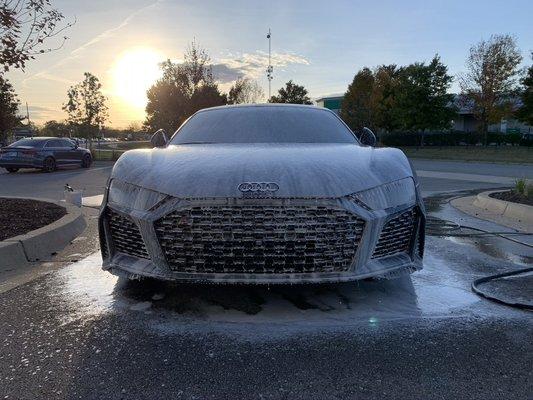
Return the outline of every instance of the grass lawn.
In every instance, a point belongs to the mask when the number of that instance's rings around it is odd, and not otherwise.
[[[451,146],[449,147],[424,147],[420,148],[414,147],[403,147],[401,148],[409,158],[413,158],[436,159],[470,161],[476,161],[500,163],[518,163],[522,164],[526,163],[533,164],[533,147],[503,146],[491,146],[487,147],[473,146]]]

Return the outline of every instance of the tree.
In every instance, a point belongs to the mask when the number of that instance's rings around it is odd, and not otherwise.
[[[107,99],[102,92],[102,86],[98,78],[89,72],[85,72],[83,81],[75,85],[70,87],[67,93],[68,101],[63,105],[62,109],[67,112],[68,116],[67,120],[75,129],[80,137],[92,138],[98,135],[98,132],[103,126],[108,117],[108,108],[106,104]]]
[[[220,92],[213,76],[208,53],[193,41],[184,54],[184,62],[180,64],[168,60],[160,64],[164,75],[147,92],[148,102],[146,108],[147,117],[144,124],[147,129],[153,131],[163,128],[167,133],[171,133],[176,129],[190,116],[197,111],[204,108],[227,104],[227,97]]]
[[[72,129],[71,125],[63,121],[50,120],[45,122],[43,126],[40,130],[40,135],[42,136],[71,137]]]
[[[355,132],[361,130],[364,126],[375,130],[375,109],[373,96],[375,79],[373,73],[369,68],[365,67],[356,74],[352,82],[348,87],[341,104],[340,116],[349,127]]]
[[[521,95],[521,106],[517,113],[518,119],[531,126],[533,126],[533,64],[528,69],[526,76],[522,80],[523,89]],[[532,61],[533,59],[533,51],[531,54]]]
[[[416,131],[421,133],[421,146],[424,141],[424,132],[431,130],[440,130],[449,128],[456,111],[453,105],[454,96],[448,92],[453,79],[447,72],[447,68],[440,60],[440,56],[436,55],[429,64],[421,63],[415,63],[403,68],[399,72],[399,81],[396,89],[395,106],[395,111],[398,125],[402,128],[409,131]]]
[[[303,104],[312,104],[311,100],[308,96],[308,90],[303,86],[297,85],[290,80],[286,83],[285,87],[278,90],[278,96],[272,96],[269,100],[270,103],[280,103]]]
[[[69,23],[61,26],[60,24],[64,17],[62,13],[52,7],[50,0],[22,0],[16,1],[0,0],[0,63],[5,71],[14,68],[24,69],[25,65],[28,60],[34,59],[36,55],[60,49],[68,38],[63,36],[59,45],[53,48],[44,46],[45,42],[52,38],[57,37],[74,23]]]
[[[465,99],[474,105],[474,113],[481,123],[481,131],[484,137],[484,143],[487,144],[488,127],[490,123],[495,123],[510,112],[511,98],[514,92],[519,72],[518,66],[523,59],[513,37],[509,35],[492,35],[488,41],[483,40],[477,44],[471,47],[466,63],[467,72],[459,78],[460,87]]]
[[[399,123],[395,114],[396,98],[398,92],[400,69],[395,65],[381,65],[374,72],[374,84],[372,98],[372,103],[374,115],[373,119],[376,128],[389,132],[399,128]]]
[[[20,103],[14,90],[10,82],[1,75],[0,76],[0,143],[5,143],[7,138],[7,133],[18,124],[19,124],[22,119],[18,114],[18,108]]]
[[[264,92],[257,82],[252,80],[249,78],[239,78],[229,90],[228,103],[231,104],[237,104],[256,103],[260,101],[264,96]]]

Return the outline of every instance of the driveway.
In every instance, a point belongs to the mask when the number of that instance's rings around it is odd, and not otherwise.
[[[94,162],[90,169],[85,169],[79,168],[58,170],[52,173],[44,173],[39,170],[25,169],[13,174],[7,173],[4,169],[0,168],[0,196],[17,196],[36,197],[57,200],[63,199],[63,192],[65,184],[68,184],[74,188],[84,190],[84,196],[90,196],[104,193],[105,186],[113,165],[113,162]]]
[[[177,285],[146,281],[123,281],[102,271],[94,231],[60,254],[50,273],[0,294],[0,398],[167,399],[310,399],[381,398],[416,399],[466,398],[471,399],[529,399],[533,397],[533,314],[493,303],[472,294],[469,284],[478,277],[520,268],[533,263],[533,249],[497,236],[428,237],[423,271],[389,280],[367,281],[338,285],[273,286],[269,287]],[[435,171],[430,166],[414,162],[419,171],[440,172],[447,176],[421,178],[430,216],[485,229],[496,228],[453,209],[447,201],[463,189],[502,186],[514,171],[440,168]],[[464,174],[489,176],[483,181],[468,181]],[[533,277],[527,277],[525,289],[533,287]],[[0,175],[0,193],[6,189]],[[502,178],[498,184],[492,177]]]

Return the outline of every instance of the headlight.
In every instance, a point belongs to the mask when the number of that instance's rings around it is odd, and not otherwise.
[[[379,210],[386,209],[406,204],[414,204],[416,201],[416,191],[413,179],[409,177],[356,193],[350,196],[357,202],[367,206],[366,208],[373,210]]]
[[[110,185],[108,195],[108,202],[132,209],[145,211],[151,209],[167,196],[161,193],[157,192],[134,185],[126,183],[116,179],[113,179]]]

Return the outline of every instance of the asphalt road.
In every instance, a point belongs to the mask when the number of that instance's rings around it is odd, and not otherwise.
[[[6,171],[0,167],[0,196],[17,196],[36,197],[55,200],[62,200],[65,183],[74,188],[83,190],[84,196],[91,196],[103,193],[108,178],[112,168],[113,162],[94,162],[91,168],[87,169],[79,168],[58,170],[52,173],[44,173],[39,170],[25,169],[13,174]]]
[[[533,264],[533,249],[496,237],[427,237],[424,271],[386,281],[365,281],[349,284],[268,287],[172,285],[148,281],[126,282],[101,271],[93,214],[89,214],[87,231],[53,261],[25,272],[35,274],[39,267],[50,272],[0,294],[0,398],[31,399],[180,399],[349,399],[447,399],[533,399],[533,314],[492,303],[473,294],[470,289],[472,279]],[[427,176],[421,178],[430,215],[475,227],[488,226],[453,209],[446,200],[461,191],[509,185],[505,177],[515,177],[517,167],[485,164],[476,169],[469,163],[437,166],[416,160],[414,165]],[[62,190],[64,171],[56,175],[21,174],[24,185],[13,184],[18,177],[0,175],[0,196],[14,192],[30,194],[43,184],[38,179],[51,179],[43,188],[52,197]],[[68,171],[71,182],[83,182],[90,196],[97,193],[110,169]],[[526,277],[519,294],[510,290],[506,295],[532,297],[533,277]]]

